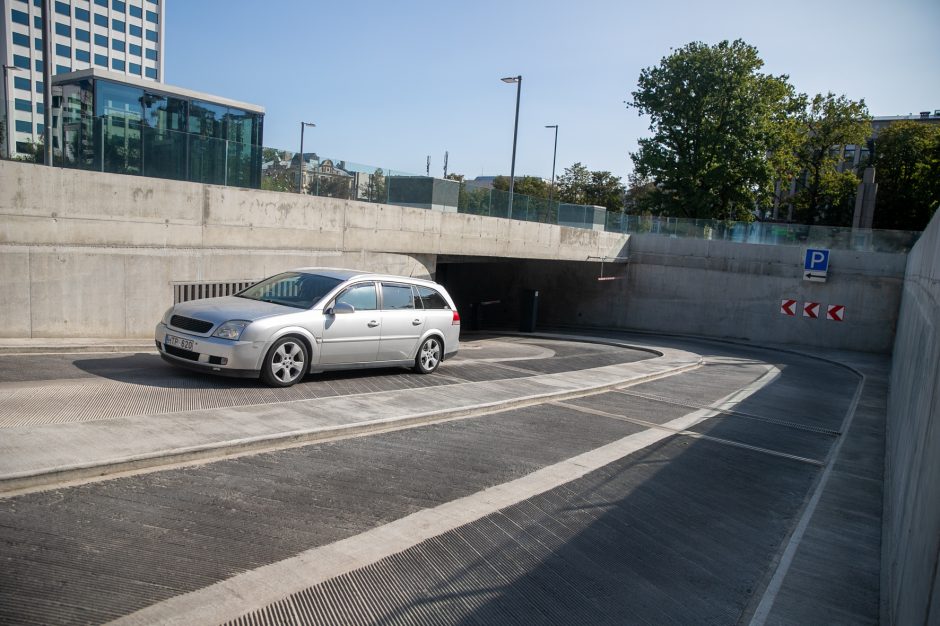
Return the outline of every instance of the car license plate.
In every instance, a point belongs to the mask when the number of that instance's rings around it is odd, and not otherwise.
[[[182,338],[167,334],[165,337],[165,344],[176,347],[186,350],[192,351],[194,345],[194,341]]]

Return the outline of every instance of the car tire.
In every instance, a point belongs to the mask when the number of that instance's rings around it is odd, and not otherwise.
[[[429,374],[436,370],[442,361],[443,346],[439,337],[435,336],[431,336],[423,341],[416,355],[415,362],[414,371],[421,374]]]
[[[309,354],[305,343],[299,338],[292,336],[287,336],[276,341],[269,350],[264,360],[261,375],[262,380],[270,386],[279,387],[289,387],[303,379],[309,366]]]

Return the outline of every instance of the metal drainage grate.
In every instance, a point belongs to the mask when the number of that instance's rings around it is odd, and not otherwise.
[[[251,279],[243,280],[223,281],[173,282],[174,304],[193,300],[234,295],[259,281]]]

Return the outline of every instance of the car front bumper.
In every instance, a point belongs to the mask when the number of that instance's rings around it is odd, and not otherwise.
[[[258,377],[265,346],[265,342],[235,341],[190,334],[169,328],[161,322],[155,328],[155,343],[162,358],[170,363],[199,371],[238,377]],[[194,342],[191,351],[165,344],[167,334]]]

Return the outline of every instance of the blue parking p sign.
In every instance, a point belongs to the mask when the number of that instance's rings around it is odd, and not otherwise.
[[[805,255],[803,272],[805,280],[816,282],[825,282],[828,270],[830,250],[826,249],[807,249]]]

